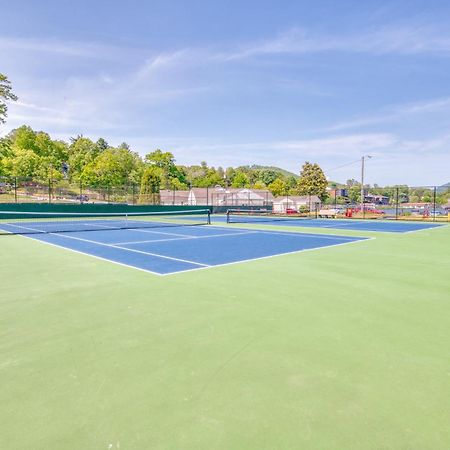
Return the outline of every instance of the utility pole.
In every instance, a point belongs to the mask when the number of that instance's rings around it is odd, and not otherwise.
[[[365,163],[365,159],[366,157],[370,159],[372,157],[369,155],[365,155],[367,156],[362,156],[361,161],[361,211],[364,218],[365,214],[365,209],[364,202],[365,198],[364,191],[364,179]]]

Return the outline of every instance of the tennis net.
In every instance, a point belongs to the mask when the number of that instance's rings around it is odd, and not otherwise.
[[[127,229],[154,228],[202,225],[210,224],[210,209],[197,209],[196,210],[145,212],[101,213],[55,212],[34,212],[0,211],[0,235],[4,235],[75,232],[86,231],[101,231]]]
[[[275,213],[269,210],[262,209],[258,210],[230,209],[226,212],[227,219],[227,223],[257,223],[264,222],[287,221],[295,222],[297,221],[306,220],[314,218],[307,213],[301,214],[297,214]]]

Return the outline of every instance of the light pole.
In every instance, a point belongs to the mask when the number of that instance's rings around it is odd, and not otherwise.
[[[365,215],[365,211],[364,202],[365,198],[364,191],[364,180],[365,162],[365,158],[373,158],[369,155],[363,155],[361,159],[361,211],[364,219]]]

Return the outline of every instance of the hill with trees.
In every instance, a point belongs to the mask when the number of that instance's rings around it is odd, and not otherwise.
[[[72,138],[67,142],[52,139],[48,133],[33,130],[30,126],[23,126],[12,131],[0,141],[0,177],[30,179],[43,183],[64,180],[86,186],[108,188],[130,185],[140,186],[145,195],[158,193],[161,189],[183,190],[195,187],[211,187],[218,186],[238,188],[268,189],[274,196],[302,194],[308,193],[326,196],[326,179],[318,164],[305,163],[303,177],[279,168],[262,166],[211,167],[204,160],[198,165],[177,165],[173,153],[158,149],[150,152],[143,157],[131,150],[130,146],[124,142],[118,146],[111,146],[103,137],[94,141],[82,135]]]

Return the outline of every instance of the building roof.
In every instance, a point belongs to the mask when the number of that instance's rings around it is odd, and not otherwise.
[[[313,203],[321,203],[320,198],[316,195],[305,195],[303,196],[283,196],[275,197],[274,200],[275,203],[284,203],[282,202],[290,201],[294,203],[302,203],[306,204]]]

